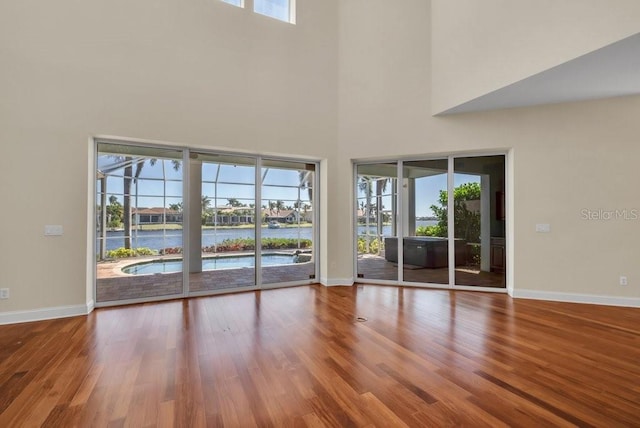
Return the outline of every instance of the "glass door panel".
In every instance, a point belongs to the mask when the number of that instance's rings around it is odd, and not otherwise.
[[[388,280],[398,281],[398,200],[396,191],[397,185],[397,163],[365,164],[357,166],[356,198],[357,206],[357,232],[356,236],[357,260],[357,278]]]
[[[505,155],[454,158],[454,200],[453,204],[454,218],[455,253],[455,285],[505,288],[505,266]]]
[[[182,255],[183,230],[182,205],[182,151],[178,150],[131,146],[104,142],[97,145],[96,198],[96,302],[101,303],[169,296],[183,294]]]
[[[264,159],[262,163],[261,177],[262,181],[261,192],[261,242],[260,251],[262,284],[268,284],[315,280],[316,270],[316,254],[314,249],[315,225],[313,214],[316,210],[313,202],[316,165],[298,162]]]
[[[190,152],[190,192],[191,202],[189,266],[189,292],[205,292],[256,286],[255,239],[255,182],[256,160],[249,157]]]
[[[449,284],[449,267],[447,225],[447,181],[448,159],[443,159],[433,160],[407,161],[403,163],[403,220],[403,280],[407,282],[414,282],[438,284]]]

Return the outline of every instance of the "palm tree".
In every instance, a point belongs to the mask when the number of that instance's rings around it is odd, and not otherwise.
[[[210,206],[211,202],[211,198],[209,196],[203,195],[202,194],[201,199],[202,211],[206,211]]]
[[[382,212],[383,208],[382,199],[382,195],[386,190],[387,186],[390,181],[390,177],[377,177],[361,176],[358,186],[359,190],[365,193],[366,203],[363,201],[360,205],[364,212],[367,229],[368,234],[368,230],[369,220],[375,212],[376,224],[376,229],[377,239],[381,239],[383,232],[383,217]],[[375,183],[375,192],[376,204],[372,203],[373,194],[371,185],[373,180]]]
[[[130,249],[131,245],[132,226],[131,221],[132,217],[131,194],[132,184],[138,181],[146,161],[149,160],[149,164],[152,166],[156,164],[157,160],[156,158],[145,159],[141,157],[135,158],[128,156],[123,157],[117,156],[115,158],[125,163],[124,170],[123,184],[124,186],[123,209],[124,213],[123,217],[124,235],[124,244],[125,248]],[[181,161],[173,159],[175,160],[171,160],[174,170],[178,171],[181,165]],[[135,175],[133,172],[133,166],[135,163]]]
[[[124,246],[127,250],[131,248],[131,236],[132,232],[131,223],[132,212],[131,201],[131,193],[133,169],[132,167],[133,157],[125,157],[124,161],[126,162],[124,169],[123,186],[124,197],[123,198],[123,215],[124,237]]]
[[[363,201],[364,205],[363,207],[365,218],[369,219],[371,215],[371,211],[372,201],[371,203],[372,195],[371,182],[371,178],[366,176],[361,176],[358,185],[358,189],[365,194],[365,201]]]
[[[305,203],[303,203],[302,207],[304,215],[304,217],[305,221],[309,221],[307,219],[307,214],[310,207],[311,209],[311,206],[309,204]]]
[[[110,228],[114,228],[118,227],[122,221],[123,207],[120,203],[115,195],[111,195],[109,198],[109,204],[106,208],[107,222],[107,226]]]
[[[183,203],[181,202],[179,203],[174,203],[169,205],[169,209],[170,209],[177,212],[182,212],[183,210]]]
[[[148,159],[151,166],[156,163],[157,159],[153,158],[135,157],[131,155],[122,156],[116,155],[109,155],[109,158],[113,159],[114,163],[99,172],[101,176],[102,184],[102,191],[106,194],[106,176],[115,171],[123,169],[123,193],[122,216],[122,221],[124,229],[124,248],[131,249],[132,222],[132,209],[131,202],[132,184],[136,182],[140,176],[145,163]],[[181,161],[176,159],[171,160],[174,170],[178,171],[181,166]],[[107,211],[105,206],[98,208],[103,212]],[[102,235],[103,242],[106,235]],[[103,255],[103,250],[101,250],[101,258]],[[135,164],[135,175],[133,168]],[[106,230],[101,233],[106,233]]]
[[[232,207],[238,207],[245,206],[240,202],[239,202],[237,198],[228,198],[228,205]]]
[[[387,185],[389,182],[389,178],[378,178],[376,181],[376,195],[377,227],[377,233],[380,238],[383,233],[383,220],[382,211],[384,207],[382,203],[382,194],[386,191]]]
[[[207,223],[207,218],[211,216],[216,216],[217,218],[217,212],[210,212],[211,198],[205,195],[201,195],[201,224],[204,225]]]

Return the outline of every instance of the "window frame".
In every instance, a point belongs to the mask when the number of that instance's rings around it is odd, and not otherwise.
[[[240,291],[248,291],[311,284],[319,281],[321,260],[320,199],[319,192],[321,180],[320,159],[302,156],[297,157],[271,155],[267,156],[257,153],[249,153],[215,148],[207,149],[198,149],[187,146],[136,139],[124,139],[109,137],[93,136],[90,141],[90,159],[89,188],[92,194],[89,199],[88,216],[88,226],[90,230],[87,248],[88,260],[91,260],[87,274],[95,307],[105,307],[136,303],[154,302],[169,299],[193,297]],[[312,184],[314,191],[311,202],[313,227],[312,236],[315,263],[313,277],[277,282],[264,282],[261,275],[260,251],[255,251],[257,273],[255,285],[217,290],[194,291],[190,289],[190,279],[189,274],[191,257],[187,256],[182,257],[183,268],[182,273],[182,293],[169,295],[97,301],[98,289],[98,265],[96,256],[100,250],[97,245],[98,233],[98,214],[102,212],[97,206],[101,199],[98,192],[104,193],[105,189],[99,186],[99,179],[97,179],[99,148],[101,144],[116,146],[121,150],[116,153],[126,154],[134,150],[157,150],[178,151],[182,153],[182,200],[184,208],[182,222],[182,249],[189,248],[192,227],[189,217],[195,203],[190,196],[191,170],[190,161],[192,153],[208,154],[212,156],[234,156],[256,160],[255,175],[258,182],[261,178],[261,167],[263,160],[268,163],[279,162],[306,164],[312,164],[314,168],[314,178]],[[254,184],[255,212],[254,219],[261,218],[261,205],[256,201],[261,201],[261,185]],[[261,238],[261,229],[257,228],[255,239],[257,243]]]
[[[238,3],[240,4],[236,4],[234,0],[220,0],[220,2],[236,7],[243,9],[249,10],[254,13],[258,15],[277,20],[281,22],[290,23],[288,24],[296,25],[296,0],[283,0],[287,2],[288,15],[286,19],[283,19],[280,17],[256,10],[256,6],[259,2],[263,1],[267,3],[274,0],[239,0]]]

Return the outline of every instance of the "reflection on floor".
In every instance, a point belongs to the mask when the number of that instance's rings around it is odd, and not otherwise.
[[[392,263],[388,261],[382,256],[367,254],[358,256],[357,266],[358,270],[358,274],[364,274],[364,279],[374,279],[391,280],[396,281],[398,278],[398,267],[396,263]],[[502,288],[506,286],[504,273],[488,272],[484,272],[472,266],[457,266],[455,270],[456,279],[455,281],[456,285],[463,285]],[[448,285],[448,268],[441,268],[433,269],[410,265],[404,267],[403,272],[404,281],[411,282],[439,284]]]

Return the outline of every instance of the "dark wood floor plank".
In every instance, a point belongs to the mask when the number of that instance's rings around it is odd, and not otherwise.
[[[512,299],[502,294],[460,292],[384,286],[324,287],[316,285],[256,292],[252,292],[95,310],[90,316],[4,326],[0,326],[0,426],[162,426],[289,427],[406,426],[640,426],[640,309]]]

